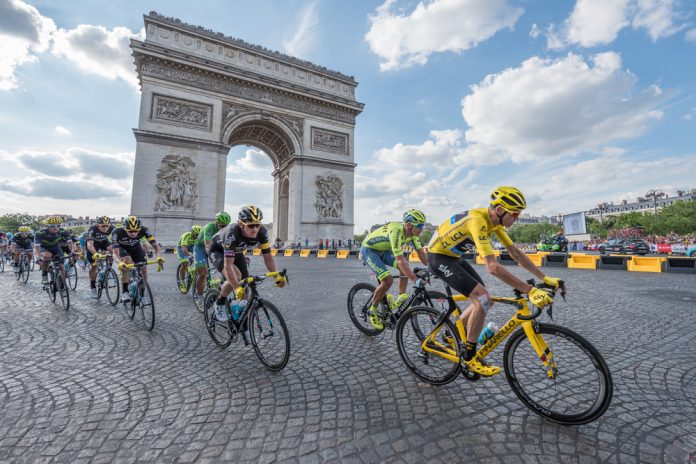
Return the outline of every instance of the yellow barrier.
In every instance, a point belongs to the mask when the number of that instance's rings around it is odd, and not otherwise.
[[[662,272],[662,263],[666,261],[666,258],[662,257],[645,257],[635,256],[627,262],[627,270],[634,272],[654,272],[658,273]]]
[[[328,254],[328,250],[318,250],[317,254],[317,258],[326,258]]]
[[[420,262],[420,259],[417,252],[413,251],[414,252],[410,252],[409,257],[409,262]]]
[[[304,249],[300,251],[300,257],[305,258],[309,257],[311,250],[307,249]]]
[[[538,251],[537,253],[539,256],[544,257],[550,254],[551,254],[551,252],[543,251]]]
[[[536,266],[541,267],[543,263],[543,257],[540,253],[536,253],[534,254],[529,254],[527,255],[529,258]]]
[[[278,249],[274,248],[271,248],[271,254],[272,256],[276,256],[278,252]]]
[[[291,249],[287,249],[285,250],[284,251],[283,256],[288,257],[290,257],[294,255],[294,251],[296,250]]]
[[[476,264],[485,264],[485,259],[479,254],[477,254],[476,257]],[[499,261],[499,259],[501,252],[500,250],[495,250],[494,252],[494,256],[495,256],[497,261]]]
[[[336,258],[341,259],[347,259],[349,255],[349,251],[347,250],[338,250],[336,253]]]
[[[257,256],[261,255],[261,249],[257,248],[255,249],[254,249],[252,253],[254,255],[252,256]]]
[[[598,255],[572,254],[570,254],[567,261],[567,268],[584,269],[597,269],[597,263],[600,258]]]

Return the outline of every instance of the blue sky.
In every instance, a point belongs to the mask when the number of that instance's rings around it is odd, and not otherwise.
[[[404,208],[419,207],[437,224],[455,211],[484,205],[487,193],[498,184],[516,185],[527,194],[530,213],[553,215],[589,209],[601,201],[631,200],[654,187],[673,194],[696,186],[696,7],[688,0],[584,0],[580,1],[462,0],[337,2],[328,0],[294,1],[216,2],[150,1],[73,2],[0,0],[0,212],[58,212],[87,215],[128,213],[135,142],[131,129],[137,126],[140,97],[128,45],[130,37],[142,38],[143,14],[153,10],[355,76],[358,100],[366,104],[357,120],[355,145],[356,171],[356,230],[399,217]],[[242,203],[257,203],[272,217],[272,165],[267,156],[251,146],[233,147],[228,159],[226,208],[234,212]]]

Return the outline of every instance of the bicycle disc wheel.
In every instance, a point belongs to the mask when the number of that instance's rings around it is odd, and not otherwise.
[[[351,320],[358,330],[369,336],[376,336],[384,330],[382,329],[377,329],[371,324],[369,316],[369,309],[371,304],[372,296],[375,290],[373,285],[366,283],[359,283],[352,287],[348,294],[347,303],[348,312]]]
[[[155,309],[154,300],[148,283],[143,281],[143,287],[140,288],[141,294],[139,305],[145,328],[149,331],[153,330],[155,322]]]
[[[250,341],[255,352],[260,361],[271,371],[279,371],[285,367],[288,361],[290,352],[290,343],[289,334],[284,320],[280,312],[272,303],[260,299],[249,315],[247,322],[249,330]]]
[[[185,294],[189,292],[191,281],[190,274],[186,270],[185,276],[183,280],[180,278],[182,270],[184,266],[184,263],[179,263],[176,270],[177,287],[182,294]]]
[[[613,381],[607,365],[599,352],[583,337],[567,328],[553,324],[539,323],[538,329],[552,354],[557,369],[555,379],[549,378],[546,367],[541,362],[527,339],[525,332],[521,329],[512,335],[505,348],[504,355],[504,366],[507,379],[515,394],[526,406],[539,415],[552,421],[566,425],[579,425],[588,423],[600,417],[608,408],[613,394]]]
[[[222,348],[228,347],[232,341],[232,335],[229,328],[229,322],[218,321],[215,314],[215,303],[219,295],[219,290],[210,290],[204,295],[203,302],[204,311],[203,311],[206,328],[210,337],[214,342],[214,343]]]
[[[436,327],[440,314],[436,309],[426,306],[417,306],[409,309],[402,315],[397,324],[396,331],[397,346],[401,357],[408,369],[418,378],[433,385],[444,385],[454,380],[460,372],[460,364],[444,358],[434,353],[424,351],[421,345],[423,341]],[[450,320],[445,320],[443,324],[435,338],[440,344],[450,346],[459,358],[460,352],[458,343],[447,343],[444,339],[445,330],[453,335],[457,333],[455,327]]]
[[[109,302],[112,306],[116,306],[119,300],[120,292],[120,282],[116,273],[113,269],[108,268],[104,277],[104,289],[106,292],[107,298]]]
[[[77,267],[73,264],[72,263],[66,271],[66,275],[69,286],[72,290],[75,290],[77,286],[78,275],[77,272]]]
[[[68,311],[70,305],[69,288],[67,284],[63,279],[62,275],[58,275],[56,284],[63,308]]]

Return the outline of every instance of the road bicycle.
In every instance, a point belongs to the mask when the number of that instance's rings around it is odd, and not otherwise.
[[[47,271],[48,275],[48,282],[43,285],[43,290],[47,292],[52,302],[56,303],[56,296],[60,295],[61,304],[65,310],[68,310],[70,305],[70,299],[68,287],[60,267],[63,260],[62,258],[54,256],[48,263]]]
[[[19,261],[15,269],[17,281],[22,281],[26,284],[28,280],[31,269],[29,262],[28,251],[20,251]]]
[[[522,403],[537,414],[551,421],[566,425],[580,425],[594,421],[606,411],[610,404],[613,392],[612,376],[604,359],[592,344],[574,331],[556,324],[539,322],[538,318],[545,310],[529,304],[520,291],[516,290],[513,298],[492,297],[493,301],[515,307],[517,313],[477,350],[476,356],[482,361],[505,339],[510,336],[503,353],[503,366],[508,383]],[[461,357],[465,351],[466,329],[458,318],[454,324],[449,318],[460,315],[455,301],[467,301],[465,295],[452,295],[451,289],[446,286],[449,308],[443,313],[438,313],[432,308],[421,306],[410,308],[399,320],[396,330],[397,345],[401,358],[409,370],[418,378],[433,385],[443,385],[452,381],[460,374],[469,381],[478,381],[481,376],[468,370]],[[555,290],[541,283],[538,288],[548,289],[555,297]],[[552,305],[546,311],[552,319]],[[560,287],[561,296],[565,297],[565,289]]]
[[[374,292],[376,287],[369,283],[358,283],[352,287],[348,294],[347,305],[349,316],[354,325],[364,334],[370,336],[375,336],[379,334],[385,329],[394,330],[399,319],[406,310],[412,306],[423,305],[435,308],[439,313],[448,309],[447,297],[443,292],[427,290],[423,287],[415,287],[405,301],[395,308],[391,308],[386,294],[380,302],[377,313],[384,326],[384,329],[377,329],[370,322],[370,308]],[[432,275],[427,269],[417,267],[413,270],[418,278],[426,280]],[[391,276],[395,280],[403,276],[396,274]]]
[[[252,276],[240,280],[240,285],[244,287],[246,291],[247,303],[235,320],[228,300],[224,306],[227,313],[227,321],[218,321],[215,309],[215,304],[220,293],[220,289],[211,289],[205,294],[204,303],[204,315],[206,328],[212,340],[222,348],[227,348],[232,342],[242,338],[246,346],[250,342],[255,353],[263,365],[271,371],[280,371],[285,367],[288,361],[290,352],[290,339],[286,324],[280,312],[275,305],[259,296],[257,285],[266,279],[281,276],[287,278],[287,270],[278,271]]]
[[[143,324],[147,331],[152,331],[155,323],[155,307],[151,289],[141,270],[148,265],[157,264],[157,272],[161,271],[163,267],[163,262],[159,259],[156,260],[150,260],[146,262],[133,264],[119,263],[119,269],[124,268],[129,270],[129,282],[128,286],[130,297],[130,301],[124,301],[124,308],[129,319],[133,319],[137,310],[141,313]]]
[[[96,253],[93,256],[97,269],[96,285],[97,291],[97,299],[100,300],[103,294],[106,293],[107,299],[112,306],[116,306],[119,300],[120,292],[120,284],[117,273],[115,271],[112,267],[113,263],[113,257],[109,253],[108,255]]]

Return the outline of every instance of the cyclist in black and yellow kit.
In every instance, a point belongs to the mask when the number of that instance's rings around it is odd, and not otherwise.
[[[431,270],[453,289],[469,297],[472,304],[461,313],[460,318],[466,327],[467,338],[464,361],[468,369],[483,376],[492,376],[501,371],[499,367],[486,364],[475,357],[477,339],[483,327],[486,315],[493,302],[480,276],[461,256],[473,248],[484,258],[487,269],[490,273],[504,282],[529,296],[530,301],[541,308],[554,302],[550,294],[523,281],[508,271],[504,266],[497,262],[490,240],[490,235],[495,234],[512,258],[536,277],[548,285],[558,287],[560,283],[559,279],[546,276],[526,255],[515,246],[505,230],[516,222],[522,210],[526,209],[526,201],[524,195],[516,187],[500,186],[491,193],[490,204],[487,208],[474,209],[457,214],[441,224],[431,240],[428,249],[428,259]]]

